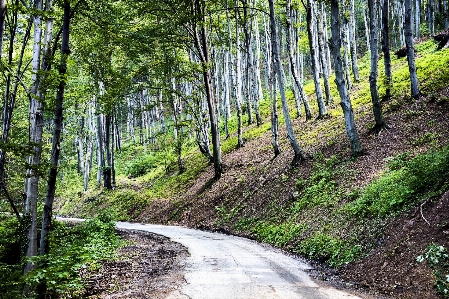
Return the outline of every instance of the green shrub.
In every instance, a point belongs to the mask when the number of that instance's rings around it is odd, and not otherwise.
[[[305,230],[307,226],[289,222],[280,224],[274,224],[266,222],[260,221],[252,228],[252,233],[256,235],[257,239],[263,242],[279,247],[284,247],[291,242],[298,238]]]
[[[358,245],[352,245],[347,242],[320,232],[317,232],[316,234],[300,242],[294,251],[304,256],[318,260],[322,262],[326,262],[330,265],[335,267],[352,261],[363,255],[362,247]]]
[[[381,217],[396,214],[412,204],[441,194],[448,188],[449,176],[449,146],[439,150],[420,155],[407,160],[408,154],[401,154],[397,158],[393,159],[389,165],[389,170],[380,177],[367,186],[361,197],[344,207],[354,214],[362,217],[369,216],[374,216]]]
[[[428,265],[432,268],[435,280],[435,284],[437,291],[437,293],[441,295],[445,298],[449,298],[449,257],[447,249],[443,246],[439,246],[432,243],[427,248],[424,255],[417,256],[417,261],[420,262],[427,261]]]
[[[115,233],[115,223],[111,214],[107,212],[103,212],[96,218],[90,219],[80,224],[73,226],[69,226],[64,223],[54,222],[54,229],[50,235],[50,252],[46,255],[33,258],[32,261],[38,265],[38,268],[30,272],[25,278],[25,282],[32,286],[37,286],[45,283],[47,289],[47,296],[75,297],[80,295],[83,287],[83,279],[79,276],[80,269],[85,268],[92,270],[99,269],[101,261],[113,258],[117,248],[121,245],[121,241]]]

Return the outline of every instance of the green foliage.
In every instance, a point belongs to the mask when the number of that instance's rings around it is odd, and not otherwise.
[[[431,243],[427,248],[424,254],[417,257],[417,261],[420,262],[427,261],[428,265],[433,269],[433,273],[435,280],[435,284],[437,291],[437,293],[441,295],[445,298],[449,298],[449,257],[447,249],[443,246]]]
[[[363,251],[361,246],[357,245],[352,245],[349,243],[318,231],[316,234],[300,242],[297,246],[294,251],[302,255],[324,262],[326,262],[330,265],[335,267],[353,261],[362,255]]]
[[[238,213],[246,207],[246,205],[244,204],[237,205],[230,209],[226,208],[224,204],[223,205],[214,207],[218,216],[217,225],[221,225],[229,223]]]
[[[362,196],[353,202],[346,205],[345,209],[349,210],[351,214],[363,217],[369,216],[382,217],[396,214],[414,203],[439,195],[448,188],[449,166],[449,146],[442,149],[423,154],[407,160],[407,153],[402,154],[391,160],[389,166],[389,170],[380,177],[367,186],[363,192]]]
[[[164,165],[166,170],[175,160],[175,157],[172,152],[166,152],[162,153],[158,152],[155,154],[148,154],[140,155],[134,158],[134,159],[127,163],[126,170],[127,175],[132,178],[141,176],[146,174],[152,170],[152,169],[156,168],[161,165]]]
[[[251,232],[255,235],[257,239],[263,242],[279,247],[284,247],[299,237],[305,230],[306,226],[300,224],[288,222],[280,224],[274,224],[262,221],[260,221],[252,228]]]
[[[28,273],[24,282],[32,286],[38,286],[46,283],[48,296],[57,296],[68,297],[79,296],[83,286],[83,279],[79,276],[80,269],[85,268],[92,270],[98,269],[101,261],[113,258],[116,250],[122,244],[115,232],[115,223],[111,214],[107,212],[103,212],[96,218],[90,219],[80,224],[74,226],[70,226],[59,222],[54,222],[54,228],[50,235],[50,252],[46,255],[33,258],[32,262],[38,265],[38,268]],[[5,284],[14,285],[20,289],[16,291],[19,292],[23,286],[21,280],[17,280],[17,274],[14,267],[5,267],[9,274]],[[0,288],[3,286],[3,279]]]
[[[297,213],[307,206],[311,207],[320,205],[325,206],[332,206],[337,202],[341,194],[337,187],[334,177],[337,174],[336,167],[339,161],[339,157],[333,156],[327,160],[319,153],[316,158],[317,162],[314,164],[310,178],[306,182],[303,178],[299,178],[296,183],[296,189],[299,193],[299,200],[293,205],[292,212]]]

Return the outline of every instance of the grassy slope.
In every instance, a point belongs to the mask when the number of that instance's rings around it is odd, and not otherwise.
[[[112,192],[91,191],[80,196],[72,196],[76,192],[71,188],[60,194],[58,205],[61,213],[83,215],[95,214],[100,208],[111,207],[117,212],[117,219],[167,223],[183,223],[185,211],[190,211],[192,226],[225,231],[247,236],[335,266],[341,265],[362,258],[376,247],[376,243],[382,236],[386,225],[403,210],[412,210],[423,201],[440,194],[448,187],[446,179],[429,188],[416,188],[417,182],[406,179],[416,176],[432,176],[436,171],[430,164],[438,158],[443,166],[435,176],[447,178],[447,150],[433,156],[412,157],[448,145],[447,107],[448,97],[446,88],[449,77],[449,50],[434,52],[435,46],[431,41],[415,46],[418,52],[416,61],[421,92],[426,96],[417,101],[409,99],[408,67],[405,59],[393,59],[393,99],[383,103],[385,116],[390,128],[377,136],[369,135],[372,123],[369,88],[369,59],[360,59],[361,82],[352,87],[351,95],[359,131],[367,154],[357,159],[351,159],[341,111],[337,103],[329,108],[330,118],[309,122],[299,119],[294,122],[300,143],[309,155],[308,161],[296,168],[291,168],[289,164],[292,155],[285,132],[281,130],[281,155],[273,160],[270,142],[271,136],[269,118],[261,127],[249,126],[243,135],[247,142],[244,149],[235,149],[236,136],[223,141],[225,172],[221,180],[211,185],[209,181],[213,174],[211,167],[195,148],[187,147],[185,157],[187,172],[180,175],[173,171],[166,173],[164,165],[155,166],[149,173],[134,179],[128,179],[123,175],[119,177],[117,189]],[[122,159],[143,159],[142,148],[129,147],[118,157]],[[309,82],[305,88],[314,106],[313,83]],[[379,82],[380,95],[384,94],[385,85]],[[269,114],[268,103],[264,102],[265,117]],[[380,78],[382,78],[383,60],[379,62]],[[337,91],[333,89],[334,99],[338,100]]]

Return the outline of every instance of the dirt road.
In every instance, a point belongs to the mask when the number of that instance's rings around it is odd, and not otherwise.
[[[345,292],[321,286],[312,281],[304,270],[311,269],[308,265],[294,258],[285,255],[246,239],[222,234],[205,232],[176,226],[148,225],[121,222],[117,223],[117,228],[147,231],[166,236],[186,246],[190,254],[187,263],[185,278],[186,283],[178,290],[169,295],[168,299],[217,299],[278,298],[287,299],[291,298],[300,299],[351,299],[360,298]]]

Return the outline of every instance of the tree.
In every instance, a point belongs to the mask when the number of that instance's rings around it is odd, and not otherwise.
[[[39,88],[40,80],[39,76],[41,57],[41,43],[42,31],[41,26],[42,22],[43,0],[37,0],[34,7],[35,13],[33,17],[34,29],[34,41],[33,48],[31,90],[29,117],[29,142],[32,149],[32,153],[28,160],[27,176],[25,182],[26,202],[25,200],[24,214],[28,214],[31,220],[27,236],[28,238],[27,257],[37,256],[37,245],[37,209],[39,174],[41,160],[42,146],[43,118],[43,100]],[[33,269],[36,266],[29,261],[24,269],[25,274]]]
[[[340,96],[341,100],[340,104],[344,114],[346,129],[351,144],[352,156],[358,156],[362,154],[363,150],[356,127],[351,103],[344,75],[343,64],[340,50],[341,48],[340,23],[340,17],[339,0],[331,0],[332,30],[332,38],[331,47],[333,55],[336,78],[335,80]]]
[[[270,15],[271,35],[272,47],[273,65],[278,81],[282,104],[284,117],[287,130],[288,138],[292,147],[294,151],[294,158],[291,165],[294,165],[306,159],[305,158],[299,145],[296,139],[291,121],[286,98],[284,86],[284,76],[280,56],[278,43],[277,38],[276,25],[273,0],[269,0]]]
[[[313,78],[314,76],[315,89],[319,111],[319,115],[318,118],[322,118],[327,115],[327,110],[324,103],[322,91],[320,83],[319,74],[319,67],[318,54],[316,50],[317,46],[315,42],[314,33],[314,28],[316,28],[316,20],[315,15],[316,9],[314,9],[315,5],[314,0],[307,0],[307,6],[303,1],[303,4],[306,9],[307,30],[308,34],[309,44],[311,59],[311,63]]]
[[[2,56],[3,40],[5,24],[6,10],[6,0],[0,0],[0,63],[2,59],[1,56]]]
[[[412,16],[411,0],[405,0],[405,20],[404,22],[405,38],[407,53],[407,57],[409,69],[411,86],[411,94],[413,98],[418,98],[419,95],[418,82],[415,63],[413,42],[412,21],[411,14]]]
[[[51,168],[48,176],[47,191],[42,219],[42,226],[40,240],[40,255],[48,253],[49,248],[48,235],[51,229],[53,205],[55,194],[59,160],[61,148],[61,139],[63,115],[63,106],[64,94],[66,83],[66,79],[61,79],[58,86],[56,96],[56,103],[54,115],[54,126],[51,162]],[[67,58],[70,53],[69,46],[69,36],[70,16],[71,12],[69,0],[64,0],[64,11],[62,35],[61,50],[61,60],[59,66],[59,75],[63,78],[65,77],[67,70]]]
[[[294,91],[298,90],[299,96],[295,95],[295,98],[299,98],[305,105],[306,109],[306,121],[312,118],[311,112],[308,108],[308,100],[298,74],[297,69],[296,61],[294,55],[294,50],[292,44],[293,44],[292,37],[293,33],[292,18],[292,14],[293,12],[292,7],[291,0],[286,0],[287,22],[287,29],[286,27],[287,32],[286,41],[290,64],[291,71],[294,81],[295,86]],[[296,101],[297,110],[299,117],[300,108],[300,104]]]
[[[386,94],[385,96],[388,100],[391,96],[392,74],[391,68],[390,47],[390,41],[389,18],[389,0],[383,0],[382,11],[382,49],[384,56],[384,64],[386,80],[387,87],[386,90]]]
[[[209,66],[209,54],[208,43],[205,24],[206,24],[206,4],[205,0],[195,0],[192,11],[200,23],[200,32],[198,35],[198,25],[196,21],[192,24],[194,35],[195,46],[198,52],[202,66],[202,71],[208,107],[213,147],[213,161],[215,173],[215,179],[220,179],[222,172],[222,163],[220,139],[216,114],[214,95],[211,88],[211,78]]]
[[[369,13],[370,35],[370,43],[371,65],[371,69],[369,78],[370,86],[371,97],[373,106],[373,112],[375,121],[374,132],[380,132],[385,126],[385,122],[383,117],[381,104],[379,99],[377,83],[378,77],[378,13],[377,9],[378,7],[375,2],[375,0],[368,0]]]

